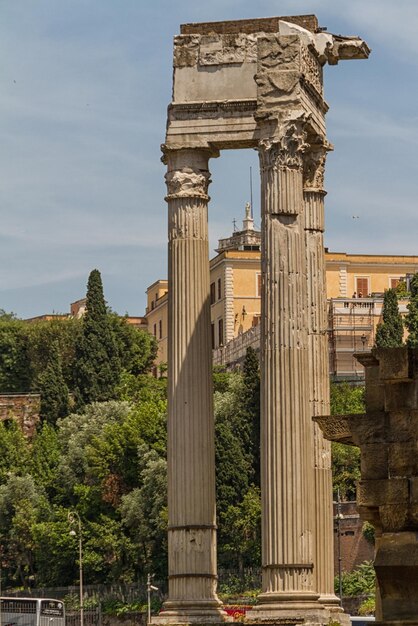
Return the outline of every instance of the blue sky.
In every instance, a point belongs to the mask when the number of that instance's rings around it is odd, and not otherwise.
[[[164,167],[160,161],[160,145],[164,139],[166,108],[171,96],[172,40],[182,23],[316,12],[321,25],[336,33],[361,35],[373,50],[369,60],[346,62],[325,69],[325,90],[330,109],[327,117],[328,137],[336,149],[327,159],[326,244],[331,250],[388,254],[418,254],[417,166],[418,128],[418,3],[414,0],[258,0],[257,4],[248,0],[46,0],[0,0],[0,307],[26,317],[52,312],[68,312],[70,302],[84,296],[88,274],[93,267],[101,270],[107,299],[113,310],[138,316],[144,313],[146,286],[167,273]],[[211,162],[212,178],[210,216],[211,248],[232,230],[232,219],[241,220],[245,203],[249,198],[249,166],[253,169],[255,218],[259,213],[258,157],[254,151],[226,152]]]

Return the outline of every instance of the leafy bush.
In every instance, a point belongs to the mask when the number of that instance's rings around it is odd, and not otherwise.
[[[343,572],[342,577],[342,589],[343,595],[349,597],[366,594],[374,594],[375,588],[375,573],[372,561],[366,561],[360,565],[354,570],[351,572]],[[335,589],[338,593],[338,576],[335,579]]]
[[[363,602],[359,608],[359,615],[361,616],[365,616],[374,615],[375,611],[375,597],[371,597],[369,598]]]

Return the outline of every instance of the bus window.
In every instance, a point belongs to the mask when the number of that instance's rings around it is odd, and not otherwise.
[[[0,599],[0,626],[65,626],[65,611],[63,602],[55,599],[25,598],[18,598],[4,597]]]

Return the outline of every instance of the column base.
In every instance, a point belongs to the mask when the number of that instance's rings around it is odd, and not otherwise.
[[[320,595],[319,601],[325,608],[329,610],[331,617],[331,621],[335,621],[344,626],[350,626],[351,624],[350,616],[346,613],[345,613],[343,608],[342,608],[340,599],[334,594],[327,595]]]
[[[164,603],[163,608],[159,615],[151,618],[151,624],[167,625],[170,624],[182,625],[193,624],[220,624],[234,620],[224,611],[219,600],[215,601],[175,601],[168,601]]]
[[[256,606],[250,611],[246,612],[246,622],[257,624],[257,623],[264,624],[273,623],[278,625],[280,624],[312,626],[328,626],[330,619],[330,611],[318,602],[318,594],[310,592],[290,592],[285,593],[267,593],[261,594],[258,598],[260,604]]]

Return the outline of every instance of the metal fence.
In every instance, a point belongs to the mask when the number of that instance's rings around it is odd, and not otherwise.
[[[99,605],[98,607],[89,609],[83,609],[83,626],[102,626],[102,613]],[[81,626],[81,614],[80,610],[70,610],[66,612],[66,626]]]

